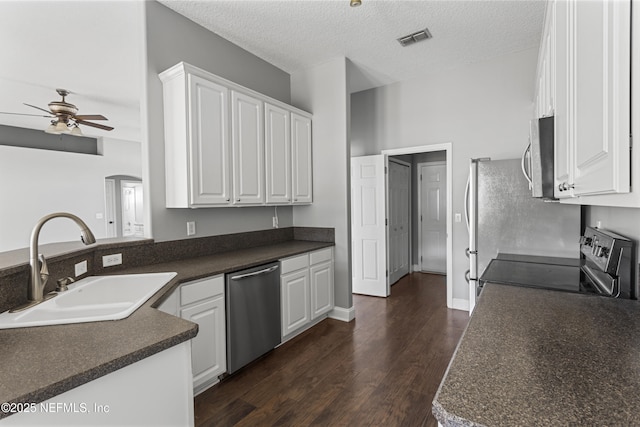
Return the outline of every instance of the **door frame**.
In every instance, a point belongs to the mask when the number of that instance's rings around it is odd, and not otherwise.
[[[408,180],[409,190],[408,225],[408,231],[410,237],[412,234],[412,211],[411,207],[412,193],[412,164],[398,159],[394,159],[387,155],[387,166],[389,162],[393,162],[409,168],[409,178]],[[390,214],[389,205],[390,197],[388,197],[390,193],[389,190],[390,172],[385,175],[386,182],[385,183],[387,196],[385,199],[385,210],[386,218],[389,218],[389,212]],[[408,252],[409,274],[412,272],[412,247],[411,240],[409,237],[408,244]],[[390,236],[389,227],[386,228],[387,240],[387,246],[390,241]],[[387,250],[387,266],[390,266],[390,251]],[[389,277],[388,278],[389,286],[391,286]]]
[[[452,236],[452,166],[452,142],[436,144],[394,149],[382,150],[381,153],[386,156],[391,156],[409,154],[414,154],[439,151],[445,151],[446,155],[446,177],[447,181],[446,190],[446,210],[447,214],[446,225],[447,238],[446,245],[446,253],[447,257],[446,268],[446,284],[447,308],[455,308],[453,305],[453,283],[452,279],[453,275]]]
[[[105,218],[106,238],[114,238],[118,236],[117,203],[116,182],[114,178],[105,178]]]
[[[445,172],[449,171],[448,170],[446,161],[437,161],[433,162],[422,162],[416,164],[417,173],[420,173],[422,167],[427,166],[445,166]],[[419,231],[419,239],[418,252],[420,259],[419,267],[419,271],[423,271],[422,267],[423,245],[423,229],[422,224],[420,224]],[[421,178],[418,182],[418,189],[417,193],[418,199],[418,211],[421,216],[423,214],[422,207],[423,209],[422,191],[422,181]],[[446,184],[447,191],[448,189],[448,181]],[[447,215],[447,212],[444,213]],[[448,230],[447,233],[448,236]]]

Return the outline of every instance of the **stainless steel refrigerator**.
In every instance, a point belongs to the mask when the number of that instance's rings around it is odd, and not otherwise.
[[[580,206],[545,201],[532,197],[528,182],[523,175],[521,159],[495,160],[484,158],[471,160],[466,194],[465,209],[469,234],[469,247],[467,251],[470,267],[466,277],[469,283],[470,313],[475,305],[475,298],[478,293],[478,280],[490,261],[500,253],[571,258],[579,258],[579,240],[581,233]]]

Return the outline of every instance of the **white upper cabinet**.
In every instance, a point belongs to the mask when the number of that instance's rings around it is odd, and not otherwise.
[[[549,4],[555,16],[555,85],[556,197],[562,198],[630,192],[630,109],[631,15],[630,0],[606,1],[557,0]],[[575,203],[590,204],[589,197],[581,197]]]
[[[312,141],[311,118],[292,112],[291,117],[292,160],[292,181],[293,203],[296,204],[312,203]]]
[[[195,67],[182,62],[160,74],[164,98],[166,206],[170,208],[188,208],[271,205],[286,205],[312,202],[311,116],[307,113]]]
[[[555,86],[553,68],[554,70],[554,45],[555,37],[554,14],[552,13],[554,0],[548,3],[545,18],[545,24],[540,46],[536,86],[535,118],[539,118],[553,115],[554,111],[554,106]]]
[[[233,203],[237,205],[258,204],[263,204],[265,200],[264,193],[264,138],[263,101],[236,91],[232,91],[232,136],[233,158]]]
[[[269,204],[287,204],[291,202],[291,151],[290,112],[285,109],[269,104],[265,104],[265,149],[266,171],[266,202]]]
[[[573,127],[575,131],[574,178],[576,195],[629,192],[630,80],[630,0],[603,1],[575,1],[571,3],[570,14],[574,16],[575,25],[573,29],[575,40],[572,53],[575,63],[571,73],[575,87],[570,106],[573,113]]]
[[[183,73],[170,73],[166,75],[164,97],[165,141],[166,207],[192,207],[226,205],[230,199],[230,156],[228,111],[229,91],[226,87],[194,75],[187,75]]]

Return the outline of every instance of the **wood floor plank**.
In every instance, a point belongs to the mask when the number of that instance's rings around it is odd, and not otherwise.
[[[438,424],[431,414],[431,402],[468,319],[467,312],[447,309],[445,276],[415,273],[405,277],[392,287],[390,298],[353,295],[356,319],[349,324],[328,318],[195,398],[195,426],[276,426],[343,425],[434,426]]]

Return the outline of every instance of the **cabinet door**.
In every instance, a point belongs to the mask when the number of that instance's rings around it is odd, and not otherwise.
[[[312,146],[311,119],[295,113],[291,113],[292,166],[292,181],[293,203],[312,203]]]
[[[570,56],[576,61],[570,72],[574,89],[569,106],[574,121],[569,125],[575,129],[574,173],[575,195],[629,192],[629,144],[630,122],[630,27],[631,23],[630,0],[573,1],[570,5],[570,12],[573,17],[574,27],[570,35],[572,39]]]
[[[263,204],[265,200],[264,193],[264,153],[263,102],[240,92],[232,91],[232,136],[233,158],[233,204],[237,205],[256,204]]]
[[[554,160],[555,174],[554,197],[559,198],[568,198],[573,196],[573,190],[568,187],[574,182],[573,177],[573,146],[570,142],[572,137],[572,131],[569,118],[569,104],[573,91],[569,71],[570,33],[573,26],[573,21],[569,12],[570,5],[568,1],[561,0],[553,2],[550,6],[555,19],[555,54],[554,58],[555,84],[555,115],[554,120],[555,126],[554,135],[555,145]],[[560,190],[566,186],[566,190]]]
[[[199,328],[198,335],[191,340],[192,354],[193,385],[196,390],[201,386],[216,379],[216,377],[226,371],[226,344],[225,321],[225,304],[224,295],[220,294],[213,298],[182,309],[180,317],[198,324]]]
[[[269,104],[265,104],[265,148],[266,170],[266,202],[273,204],[287,204],[291,202],[291,168],[290,113],[286,110]]]
[[[228,114],[229,90],[225,87],[194,75],[189,75],[189,123],[190,133],[189,137],[191,154],[189,175],[190,181],[190,201],[193,206],[227,205],[230,200],[230,182],[229,121]]]
[[[311,304],[312,320],[332,310],[334,305],[334,298],[333,261],[327,261],[310,267]]]
[[[282,337],[288,335],[311,321],[310,308],[310,303],[309,268],[301,270],[281,276],[281,298],[282,320]]]

